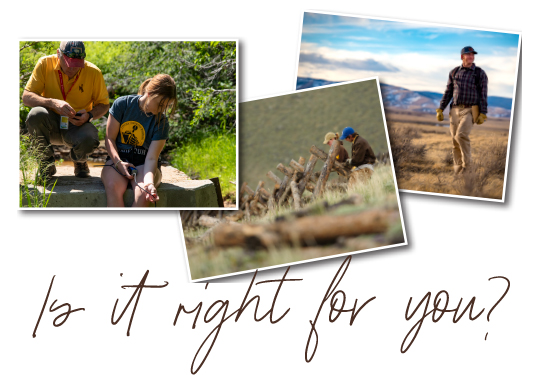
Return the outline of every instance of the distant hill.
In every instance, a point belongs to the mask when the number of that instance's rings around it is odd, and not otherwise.
[[[284,176],[274,168],[280,163],[288,166],[291,159],[297,160],[301,156],[308,160],[310,146],[315,145],[327,152],[329,147],[322,143],[327,132],[340,132],[345,126],[351,126],[369,141],[375,153],[388,151],[386,136],[376,80],[361,82],[286,95],[272,98],[240,103],[239,108],[240,121],[239,130],[240,182],[246,181],[254,189],[260,179],[264,181],[270,189],[273,183],[265,175],[270,170],[280,177]],[[345,142],[345,146],[350,154],[350,143]],[[319,161],[316,170],[320,170],[323,164]]]
[[[512,99],[510,98],[495,96],[488,96],[488,107],[499,107],[508,110],[512,110]],[[438,104],[442,97],[441,93],[430,92],[424,91],[418,91],[417,93],[421,95],[437,101]]]
[[[404,88],[381,83],[381,92],[383,96],[383,102],[386,109],[390,110],[394,109],[407,110],[415,112],[435,113],[442,97],[442,93],[423,91],[414,91]],[[488,113],[490,117],[511,117],[512,99],[503,97],[493,96],[488,96]],[[336,83],[336,82],[317,79],[298,77],[297,82],[297,90],[312,87],[316,87]]]
[[[322,86],[331,84],[339,82],[335,82],[317,79],[298,77],[297,80],[296,90],[299,90],[309,88]]]

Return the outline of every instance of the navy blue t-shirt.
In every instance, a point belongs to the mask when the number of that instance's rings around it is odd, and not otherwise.
[[[119,132],[116,141],[116,145],[119,152],[130,150],[134,146],[138,146],[148,150],[151,142],[155,140],[167,140],[169,135],[169,124],[167,118],[162,114],[159,125],[156,124],[157,116],[149,113],[147,114],[141,110],[138,103],[140,95],[129,95],[118,98],[113,104],[109,112],[120,124]]]

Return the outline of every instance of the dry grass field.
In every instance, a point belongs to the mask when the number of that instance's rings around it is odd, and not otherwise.
[[[398,185],[399,189],[496,199],[502,199],[504,180],[509,129],[509,119],[488,118],[487,122],[481,125],[475,125],[470,135],[473,161],[473,167],[470,173],[455,176],[453,171],[452,144],[448,123],[448,117],[445,113],[445,122],[437,123],[434,115],[426,115],[401,112],[389,112],[387,116],[387,120]]]

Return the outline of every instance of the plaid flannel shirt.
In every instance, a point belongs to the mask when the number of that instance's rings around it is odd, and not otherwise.
[[[484,71],[476,68],[474,63],[470,68],[466,68],[461,65],[455,74],[455,79],[453,79],[452,74],[453,70],[450,72],[445,92],[441,100],[439,109],[444,110],[453,98],[453,105],[466,105],[470,106],[475,105],[479,105],[480,114],[481,113],[487,114],[487,101],[488,79]],[[479,84],[480,88],[478,90],[476,86],[475,75],[480,71]]]

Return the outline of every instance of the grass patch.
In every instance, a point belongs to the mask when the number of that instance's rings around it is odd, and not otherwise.
[[[481,197],[495,199],[502,199],[508,140],[508,133],[498,124],[494,124],[491,128],[480,126],[475,126],[470,134],[472,154],[472,164],[468,174],[454,175],[453,165],[452,142],[449,130],[432,126],[408,124],[390,124],[389,133],[398,185],[400,189],[431,192],[456,195]]]
[[[56,184],[56,179],[48,194],[45,188],[50,184],[44,177],[40,175],[39,170],[49,167],[48,163],[43,161],[43,150],[36,138],[26,135],[20,135],[20,151],[19,160],[20,180],[19,203],[19,207],[38,207],[42,208],[47,207],[50,197]],[[38,186],[42,186],[41,190]]]
[[[171,163],[176,168],[188,174],[193,178],[204,179],[219,177],[223,195],[236,190],[235,186],[228,181],[236,181],[236,134],[224,133],[222,134],[212,134],[198,142],[188,144],[173,151]]]

